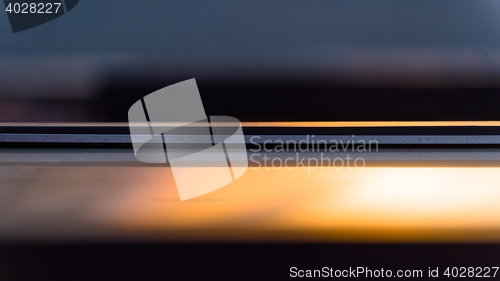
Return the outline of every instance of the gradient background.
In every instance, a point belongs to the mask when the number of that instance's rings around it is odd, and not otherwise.
[[[230,115],[246,121],[401,121],[500,120],[498,89],[500,85],[500,4],[496,1],[226,1],[81,1],[70,13],[41,26],[13,35],[5,13],[0,13],[0,122],[126,122],[128,107],[143,96],[166,85],[196,77],[207,115]],[[72,280],[131,278],[161,279],[214,278],[248,279],[288,277],[290,266],[305,268],[364,266],[397,269],[424,269],[437,266],[497,266],[500,259],[498,167],[403,167],[373,167],[358,171],[320,171],[252,170],[232,185],[185,204],[178,201],[168,168],[146,169],[130,167],[82,166],[60,167],[49,161],[43,165],[0,165],[0,280],[31,280],[43,277]]]
[[[0,13],[0,98],[2,102],[0,121],[93,122],[111,121],[126,122],[126,112],[131,104],[146,94],[170,84],[192,78],[197,79],[208,115],[226,115],[238,117],[241,121],[410,120],[499,120],[497,105],[500,70],[500,18],[500,5],[495,1],[346,1],[251,1],[240,3],[224,0],[207,3],[196,1],[82,1],[68,14],[41,26],[15,34],[11,32],[6,13]]]

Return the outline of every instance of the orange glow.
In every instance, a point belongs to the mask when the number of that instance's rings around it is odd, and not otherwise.
[[[453,242],[500,242],[500,167],[410,167],[320,168],[308,172],[307,168],[291,167],[278,169],[250,167],[241,178],[229,185],[206,195],[181,202],[169,167],[50,167],[46,166],[22,167],[2,166],[0,170],[1,183],[0,188],[0,241],[9,237],[109,237],[115,238],[205,241],[363,241],[406,242],[410,241]],[[193,167],[192,176],[202,182],[197,169]]]
[[[275,170],[263,168],[255,169],[250,168],[239,180],[221,189],[201,197],[183,202],[179,201],[169,168],[115,168],[127,174],[144,175],[144,180],[122,182],[123,188],[113,201],[104,201],[85,213],[85,219],[134,235],[179,240],[249,240],[360,241],[500,241],[500,168],[372,168],[356,169],[352,168],[332,169],[325,167],[310,173],[300,168],[291,170],[283,169]],[[196,177],[196,167],[192,175]]]

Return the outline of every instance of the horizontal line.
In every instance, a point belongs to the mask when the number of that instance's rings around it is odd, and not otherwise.
[[[250,144],[281,144],[289,141],[309,143],[319,144],[319,141],[325,141],[330,144],[334,141],[342,142],[344,145],[358,143],[364,140],[367,144],[371,141],[381,145],[386,144],[414,144],[418,145],[427,144],[469,144],[473,145],[484,144],[500,145],[500,136],[494,135],[355,135],[319,135],[315,136],[293,135],[245,135],[245,143]],[[131,143],[131,137],[127,134],[120,135],[120,134],[105,135],[93,134],[59,134],[55,135],[47,134],[0,134],[0,143],[88,143]],[[202,135],[180,135],[178,136],[170,136],[171,143],[188,144],[212,143],[211,140],[207,141],[206,137]],[[162,143],[162,139],[151,139],[151,135],[135,135],[137,141],[141,140],[145,142],[158,143]],[[225,139],[230,136],[219,135]],[[232,143],[229,139],[226,143]]]
[[[354,158],[361,157],[365,160],[368,167],[385,166],[424,166],[428,167],[439,166],[468,166],[493,166],[498,167],[500,163],[500,150],[496,149],[465,150],[461,149],[441,150],[434,151],[422,150],[402,149],[398,150],[382,150],[378,152],[354,152],[350,151],[335,153],[326,152],[321,156],[322,152],[284,152],[256,153],[249,151],[249,155],[253,155],[250,164],[257,162],[265,164],[264,157],[278,158],[284,160],[291,157],[290,163],[297,164],[296,159],[311,158],[321,159],[321,157],[343,157],[350,155]],[[50,163],[54,165],[75,164],[112,164],[123,163],[128,165],[153,166],[162,167],[162,165],[141,163],[136,159],[132,149],[123,149],[119,148],[109,149],[101,148],[97,149],[83,148],[79,149],[63,148],[50,149],[42,148],[25,149],[21,148],[0,148],[0,165],[9,165],[20,164],[29,165],[39,163]],[[214,165],[208,159],[204,161],[183,162],[189,167],[193,167],[190,163],[196,163],[198,167],[206,167]]]
[[[311,122],[296,121],[292,122],[243,122],[241,123],[243,127],[312,127],[321,128],[344,127],[466,127],[470,126],[487,127],[500,127],[500,121],[317,121]],[[129,123],[120,122],[122,123],[0,123],[0,127],[85,127],[128,127]],[[153,123],[154,125],[161,126],[176,126],[181,125],[178,123]],[[212,126],[227,126],[235,123],[216,123],[212,122]],[[142,123],[131,123],[134,125],[142,125]],[[147,126],[146,122],[143,126]],[[192,125],[196,127],[196,123]]]
[[[491,127],[500,126],[500,121],[326,121],[322,122],[243,122],[242,125],[248,127],[317,127],[321,128],[340,127],[461,127],[472,126]]]

